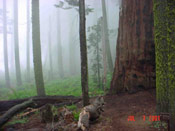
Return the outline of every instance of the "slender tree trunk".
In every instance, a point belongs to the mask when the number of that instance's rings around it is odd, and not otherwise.
[[[86,28],[85,11],[85,0],[79,0],[79,7],[80,23],[80,31],[79,29],[80,37],[80,48],[81,64],[81,82],[82,88],[83,104],[85,106],[89,104],[88,85],[88,74],[87,57],[87,53],[86,36]]]
[[[113,65],[111,53],[110,45],[109,40],[108,27],[107,16],[106,9],[106,5],[105,0],[102,0],[102,6],[103,18],[104,26],[104,30],[105,36],[104,34],[105,38],[105,46],[107,57],[108,63],[108,67],[110,72],[113,72]]]
[[[62,79],[64,76],[64,71],[63,64],[62,53],[61,38],[61,33],[60,18],[60,12],[58,11],[60,11],[58,8],[57,15],[57,24],[58,22],[57,27],[58,31],[57,29],[58,40],[57,38],[58,42],[58,68],[60,76]]]
[[[45,96],[44,82],[43,77],[42,64],[41,57],[41,53],[40,36],[40,21],[39,16],[40,18],[39,11],[39,0],[32,0],[32,28],[33,44],[33,56],[34,68],[35,76],[35,80],[37,91],[38,96]]]
[[[50,17],[49,26],[49,40],[48,44],[49,50],[49,62],[50,66],[49,77],[51,80],[53,77],[53,67],[52,60],[52,56],[51,51],[52,53],[52,47],[51,34],[52,29],[51,24],[51,19]]]
[[[101,82],[100,69],[100,57],[99,46],[99,42],[97,40],[97,69],[98,83],[98,87],[101,88]],[[97,31],[97,33],[98,33],[98,32]],[[98,35],[97,34],[97,36],[98,36]]]
[[[167,33],[167,13],[166,15],[167,0],[154,0],[154,19],[155,37],[156,56],[156,87],[157,107],[157,111],[160,112],[168,112],[168,73],[168,52]]]
[[[102,38],[102,48],[103,62],[104,73],[103,76],[103,85],[104,91],[106,89],[105,84],[106,86],[106,80],[107,68],[106,55],[105,44],[105,40],[104,37],[105,39],[104,35],[105,34],[104,31],[103,19],[102,22],[102,36],[101,34]]]
[[[9,63],[11,72],[12,73],[16,72],[15,71],[14,58],[14,33],[12,29],[11,39],[10,37],[11,41],[10,39],[11,44],[10,45],[10,53],[11,51],[10,56],[10,65]]]
[[[17,85],[20,86],[22,85],[21,73],[20,62],[19,47],[18,31],[18,0],[14,0],[14,35],[15,49],[15,60],[16,74]]]
[[[6,0],[3,0],[3,37],[4,51],[4,60],[5,74],[6,87],[9,88],[10,88],[10,78],[9,74],[8,61],[8,53],[7,48],[8,50],[7,45],[7,24],[6,9]]]
[[[27,0],[27,68],[26,66],[27,70],[27,82],[30,82],[30,24],[31,20],[30,15],[30,0]]]
[[[168,29],[167,27],[168,33],[168,39],[167,37],[169,50],[168,59],[168,69],[169,67],[168,73],[169,83],[168,81],[169,89],[169,104],[170,120],[170,131],[175,131],[175,0],[167,0],[168,2],[168,9],[167,7],[168,13]]]
[[[75,75],[76,71],[75,60],[75,43],[74,39],[75,39],[73,35],[74,35],[74,28],[73,21],[74,17],[73,19],[73,14],[71,11],[69,18],[70,18],[69,21],[69,28],[70,26],[69,35],[69,65],[70,73],[71,75]]]
[[[74,59],[74,55],[73,52],[74,54],[73,49],[74,51],[73,42],[73,25],[72,27],[73,23],[72,18],[73,20],[72,11],[69,15],[69,30],[70,28],[69,33],[69,67],[70,75],[74,75],[75,74],[74,70],[75,71],[74,61],[75,63]]]

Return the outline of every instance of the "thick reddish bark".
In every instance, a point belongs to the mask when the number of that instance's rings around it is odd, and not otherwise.
[[[111,82],[111,93],[117,93],[125,91],[129,91],[131,93],[138,91],[140,89],[146,89],[155,87],[155,48],[153,36],[153,4],[152,0],[123,0],[122,3],[120,13],[119,27],[119,31],[117,43],[117,55],[115,65],[115,69],[113,74],[113,78]]]

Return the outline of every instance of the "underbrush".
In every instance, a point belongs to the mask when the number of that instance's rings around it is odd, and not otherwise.
[[[46,95],[51,95],[49,96],[58,95],[66,96],[70,95],[77,96],[81,96],[81,77],[79,76],[75,76],[77,77],[71,77],[62,79],[54,80],[47,82],[45,82],[45,89]],[[5,88],[0,88],[0,100],[1,100],[20,99],[35,96],[37,95],[36,88],[34,84],[24,84],[23,86],[9,89]],[[89,79],[89,94],[90,96],[103,95],[105,94],[103,89],[98,88],[98,84],[94,82],[92,78],[90,76]],[[109,73],[107,76],[107,82],[105,86],[108,90],[110,86],[111,76]]]
[[[28,122],[28,119],[26,118],[19,119],[18,117],[14,117],[11,121],[6,124],[6,126],[8,126],[18,124],[24,124]]]

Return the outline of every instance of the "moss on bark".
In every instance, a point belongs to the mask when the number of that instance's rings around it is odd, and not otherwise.
[[[167,16],[166,12],[167,0],[154,0],[154,29],[155,33],[154,38],[155,36],[156,57],[156,88],[157,96],[156,94],[157,100],[157,111],[160,112],[168,112],[168,52],[167,33]]]
[[[167,0],[168,2],[167,13],[168,11],[168,29],[167,27],[168,32],[168,36],[167,38],[169,50],[168,59],[168,67],[169,71],[168,75],[169,81],[168,80],[169,88],[169,104],[170,120],[170,131],[174,131],[175,129],[175,0]]]
[[[154,26],[155,24],[155,33],[156,53],[156,78],[157,96],[157,100],[158,106],[160,109],[159,111],[169,112],[170,114],[170,131],[174,131],[175,129],[175,0],[154,0],[154,17],[155,21]]]

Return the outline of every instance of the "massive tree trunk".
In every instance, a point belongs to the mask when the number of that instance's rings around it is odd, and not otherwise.
[[[63,64],[62,53],[61,38],[61,33],[60,18],[60,11],[59,13],[60,9],[58,9],[57,14],[57,24],[58,22],[57,27],[58,31],[57,29],[58,40],[57,38],[58,46],[58,69],[60,77],[63,78],[64,76],[64,71]]]
[[[39,0],[32,0],[32,28],[33,44],[33,58],[34,66],[35,80],[37,91],[38,96],[45,96],[44,82],[43,77],[42,64],[41,57],[41,53],[40,36],[40,21],[39,16],[40,18],[39,11]]]
[[[170,120],[170,131],[175,131],[175,0],[167,0],[168,2],[168,9],[167,7],[168,13],[168,29],[167,27],[168,33],[168,38],[167,36],[168,44],[168,48],[169,46],[168,52],[169,50],[168,57],[168,78],[169,82],[168,80],[169,90],[169,104]]]
[[[153,37],[153,4],[152,0],[123,0],[122,3],[120,13],[119,27],[119,31],[117,43],[117,53],[116,51],[117,57],[116,55],[115,69],[113,74],[113,78],[111,82],[111,87],[110,92],[113,93],[118,93],[124,91],[128,91],[131,93],[133,93],[141,89],[146,89],[155,87],[155,47]]]
[[[15,60],[16,74],[17,85],[20,86],[22,85],[21,73],[20,62],[19,50],[19,46],[18,31],[18,0],[14,0],[14,35],[15,49]]]
[[[31,20],[30,15],[30,0],[27,0],[27,33],[26,31],[27,35],[27,53],[26,51],[27,55],[26,53],[27,57],[27,64],[26,62],[27,66],[26,69],[27,67],[27,82],[30,82],[30,24]]]
[[[168,52],[167,33],[167,16],[166,12],[167,4],[167,0],[154,0],[154,24],[155,32],[154,30],[155,35],[155,39],[156,55],[156,87],[157,107],[157,111],[160,112],[168,112]]]
[[[109,38],[108,27],[107,16],[106,9],[106,5],[105,0],[102,0],[102,6],[103,18],[103,22],[104,30],[105,36],[104,34],[105,38],[104,37],[105,41],[105,47],[107,56],[108,64],[108,68],[110,72],[113,72],[113,65],[111,53],[110,45]]]
[[[87,57],[87,53],[86,36],[86,28],[85,11],[85,0],[79,0],[79,8],[80,24],[80,33],[79,31],[80,37],[80,46],[81,62],[81,79],[82,91],[83,105],[85,106],[89,104],[88,86],[88,74]]]
[[[4,60],[5,74],[6,87],[9,88],[10,88],[10,78],[9,74],[8,61],[8,53],[7,48],[8,50],[7,45],[7,19],[6,12],[7,14],[6,7],[6,0],[3,0],[3,38],[4,52]]]

